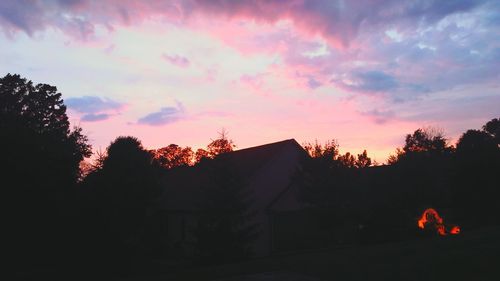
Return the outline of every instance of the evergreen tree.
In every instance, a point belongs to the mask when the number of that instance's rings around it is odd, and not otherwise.
[[[234,166],[227,154],[222,154],[202,164],[208,176],[207,184],[200,186],[201,196],[199,203],[199,214],[197,226],[192,230],[196,241],[195,245],[197,256],[202,263],[220,263],[243,259],[252,255],[252,242],[257,238],[257,224],[251,221],[255,214],[252,210],[252,195],[248,190],[245,183],[238,170]],[[222,141],[217,139],[214,143],[233,143],[223,136]]]
[[[236,146],[232,140],[227,138],[227,133],[228,132],[223,129],[219,134],[219,138],[216,139],[211,141],[207,146],[207,156],[210,158],[214,158],[218,155],[225,153],[231,152]]]

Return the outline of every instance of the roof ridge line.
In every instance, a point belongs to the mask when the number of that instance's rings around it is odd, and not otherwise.
[[[234,153],[251,149],[261,148],[262,147],[274,145],[281,143],[284,143],[292,141],[298,144],[298,142],[293,138],[289,139],[287,139],[275,142],[258,145],[256,146],[248,147],[236,150],[229,152],[230,153]]]

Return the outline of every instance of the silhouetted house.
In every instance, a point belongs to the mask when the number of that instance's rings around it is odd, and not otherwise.
[[[293,139],[239,150],[224,155],[247,184],[248,189],[253,195],[253,208],[257,213],[254,220],[259,223],[259,238],[254,244],[253,251],[258,256],[263,256],[279,250],[287,250],[287,245],[297,243],[292,239],[300,232],[302,227],[299,213],[305,206],[298,198],[298,189],[292,180],[304,157],[308,157],[306,151]],[[170,170],[164,181],[165,190],[160,202],[159,208],[165,219],[166,223],[165,227],[172,252],[179,254],[189,255],[193,239],[190,230],[195,226],[200,197],[200,190],[206,183],[208,179],[206,165],[211,165],[210,160],[193,167],[183,167]]]

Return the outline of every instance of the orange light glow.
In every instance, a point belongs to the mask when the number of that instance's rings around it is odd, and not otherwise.
[[[437,212],[437,211],[432,208],[428,208],[430,209],[426,209],[419,220],[418,223],[419,228],[420,228],[424,229],[426,224],[430,223],[434,223],[437,225],[441,225],[443,224],[443,220],[442,219]]]
[[[450,231],[450,234],[455,235],[460,233],[460,228],[457,226],[453,226]]]
[[[445,236],[449,234],[455,235],[460,233],[460,228],[457,226],[452,226],[450,230],[448,232],[442,218],[439,215],[436,210],[432,208],[427,208],[424,212],[421,217],[418,221],[418,227],[422,229],[424,229],[427,227],[431,227],[435,229],[436,229],[437,233],[442,236]]]

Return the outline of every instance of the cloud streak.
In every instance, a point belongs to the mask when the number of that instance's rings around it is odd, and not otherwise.
[[[189,59],[188,59],[185,57],[177,55],[168,55],[164,53],[163,55],[162,53],[162,58],[166,61],[173,65],[184,68],[189,67],[190,63]]]
[[[125,104],[115,101],[109,98],[103,98],[95,96],[84,96],[80,97],[74,97],[66,99],[65,103],[68,107],[70,109],[82,114],[81,121],[94,122],[106,120],[110,118],[110,117],[124,109]]]
[[[94,122],[101,121],[109,119],[111,115],[106,113],[102,113],[98,114],[89,113],[82,116],[81,121],[92,122]]]
[[[177,102],[176,106],[166,107],[161,108],[159,111],[153,112],[148,114],[143,117],[138,119],[137,123],[140,124],[154,126],[160,126],[176,122],[182,119],[185,115],[185,109],[181,102]]]

